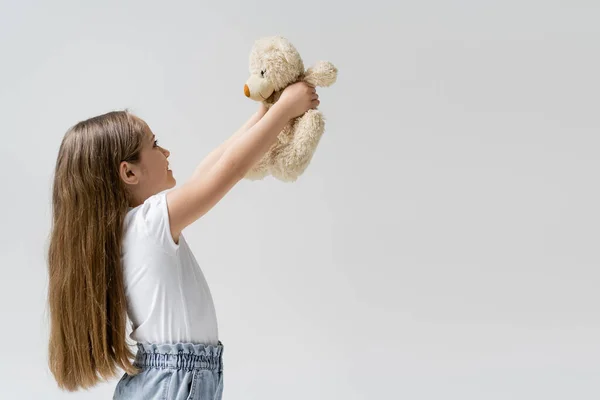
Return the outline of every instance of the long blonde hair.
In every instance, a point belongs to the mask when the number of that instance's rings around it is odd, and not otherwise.
[[[127,308],[120,258],[124,218],[130,205],[126,188],[119,176],[119,165],[122,161],[137,162],[148,127],[145,122],[126,111],[115,111],[80,122],[67,131],[61,143],[56,163],[52,194],[52,223],[48,253],[48,270],[49,274],[48,301],[50,319],[49,354],[48,365],[60,389],[71,391],[94,386],[101,378],[110,379],[118,373],[117,366],[132,375],[140,371],[132,364],[133,353],[126,340]]]

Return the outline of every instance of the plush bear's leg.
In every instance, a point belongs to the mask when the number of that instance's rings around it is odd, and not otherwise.
[[[250,180],[258,180],[262,179],[267,176],[269,172],[267,162],[267,154],[262,159],[247,172],[244,178]]]
[[[291,135],[291,141],[278,149],[277,155],[270,167],[271,173],[274,177],[282,181],[293,182],[305,171],[311,160],[324,131],[325,123],[324,118],[321,112],[316,110],[310,110],[295,121]]]
[[[279,153],[288,146],[292,136],[292,128],[293,130],[292,122],[289,122],[282,130],[279,134],[277,139],[270,148],[263,156],[247,173],[244,177],[249,180],[260,180],[271,174],[271,167],[279,157]]]

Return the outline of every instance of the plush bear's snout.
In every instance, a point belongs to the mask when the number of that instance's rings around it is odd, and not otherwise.
[[[246,82],[244,86],[244,92],[245,96],[253,100],[258,101],[264,101],[272,94],[274,90],[272,85],[269,80],[255,74],[252,74]]]

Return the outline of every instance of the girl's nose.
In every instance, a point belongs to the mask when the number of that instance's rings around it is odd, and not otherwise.
[[[166,149],[163,148],[163,152],[167,158],[170,156],[170,151]]]

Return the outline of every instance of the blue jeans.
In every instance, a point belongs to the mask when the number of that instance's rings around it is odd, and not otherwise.
[[[118,383],[115,389],[113,400],[132,400],[136,399],[153,400],[221,400],[223,391],[223,345],[219,340],[218,345],[195,344],[191,343],[163,344],[137,343],[138,350],[135,358],[134,365],[143,369],[139,374],[132,376],[125,373]]]

